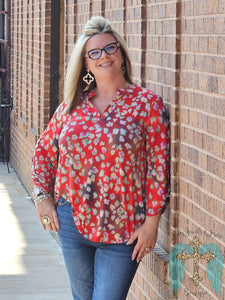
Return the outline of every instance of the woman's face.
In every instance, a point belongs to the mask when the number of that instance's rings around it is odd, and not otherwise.
[[[115,78],[115,76],[123,76],[123,73],[121,69],[124,60],[122,56],[120,48],[113,54],[108,54],[103,50],[100,57],[97,59],[92,59],[89,57],[85,57],[85,62],[87,71],[91,71],[95,77],[96,81],[105,79],[106,78]],[[107,33],[100,33],[102,34],[97,34],[91,37],[87,42],[85,51],[86,53],[94,49],[102,49],[108,45],[112,43],[116,43],[117,42],[111,34]]]

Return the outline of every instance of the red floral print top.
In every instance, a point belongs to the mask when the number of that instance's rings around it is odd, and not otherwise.
[[[48,126],[37,143],[33,160],[33,180],[35,187],[40,187],[51,193],[55,179],[54,191],[56,202],[61,197],[72,203],[72,210],[75,223],[78,229],[83,236],[95,242],[114,243],[120,243],[127,242],[134,231],[144,223],[145,217],[160,214],[165,205],[168,198],[169,148],[169,123],[161,98],[153,92],[133,84],[117,91],[117,96],[101,115],[91,101],[96,91],[90,91],[83,98],[81,103],[69,114],[62,113],[67,103],[62,103],[55,112]]]

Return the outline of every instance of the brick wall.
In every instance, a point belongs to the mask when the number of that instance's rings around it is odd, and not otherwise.
[[[225,6],[223,0],[162,0],[158,1],[124,0],[76,0],[60,0],[61,7],[60,32],[60,66],[59,101],[63,101],[63,74],[66,68],[72,48],[84,25],[91,15],[102,15],[109,19],[113,25],[125,38],[129,49],[133,66],[133,77],[135,82],[154,90],[162,96],[170,113],[171,127],[171,197],[170,206],[161,219],[158,241],[159,246],[165,251],[160,254],[158,250],[145,257],[138,270],[128,296],[128,300],[157,299],[171,299],[176,297],[170,297],[169,270],[168,260],[165,256],[177,242],[190,243],[196,234],[203,244],[211,242],[224,249],[225,224],[224,219],[225,181],[224,169],[225,163],[225,104],[224,100],[225,88],[224,68],[225,48],[224,26],[225,22]],[[11,163],[29,192],[32,188],[30,175],[31,169],[31,159],[36,140],[45,127],[50,117],[50,92],[51,76],[50,72],[51,46],[51,0],[34,1],[24,0],[23,2],[16,0],[12,2],[12,33],[11,92],[14,102],[14,106],[11,119]],[[200,274],[203,279],[198,287],[194,287],[189,278],[193,272],[193,264],[190,260],[186,265],[187,271],[181,289],[176,295],[178,299],[195,298],[204,295],[206,299],[217,299],[215,292],[211,290],[209,281],[205,271],[206,263],[200,262]],[[225,294],[223,285],[221,293]]]
[[[50,8],[50,0],[42,1],[34,1],[24,0],[22,6],[20,1],[12,1],[11,16],[11,39],[12,43],[11,50],[11,95],[13,98],[13,108],[11,120],[11,165],[15,168],[26,187],[30,190],[32,185],[31,180],[31,159],[34,147],[38,137],[43,130],[49,119],[49,93],[50,71]]]
[[[214,243],[219,246],[224,256],[225,242],[225,225],[224,221],[225,195],[225,104],[224,96],[225,92],[225,18],[225,1],[210,1],[200,0],[198,1],[182,1],[181,35],[181,61],[180,106],[179,110],[180,124],[180,194],[178,231],[181,242],[188,244],[196,235],[203,244]],[[194,299],[195,293],[199,299],[202,293],[204,299],[219,299],[212,290],[206,272],[206,263],[202,260],[199,266],[199,272],[202,279],[198,288],[194,288],[188,277],[193,273],[193,265],[188,265],[189,276],[186,278],[179,294],[181,299]],[[223,283],[221,291],[224,299],[225,292]]]

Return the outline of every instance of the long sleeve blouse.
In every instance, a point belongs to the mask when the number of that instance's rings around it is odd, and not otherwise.
[[[95,242],[112,243],[120,243],[127,242],[134,231],[144,223],[146,216],[151,216],[161,213],[165,207],[169,194],[169,121],[161,99],[156,93],[133,84],[128,87],[118,90],[115,98],[101,115],[91,101],[96,92],[93,90],[84,95],[80,104],[70,113],[64,113],[66,102],[61,103],[37,143],[33,160],[33,171],[32,176],[34,185],[50,192],[54,189],[54,195],[56,203],[61,196],[71,203],[74,220],[79,231],[86,238]]]

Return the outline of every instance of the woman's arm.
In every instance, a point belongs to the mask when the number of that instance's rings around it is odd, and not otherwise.
[[[152,251],[157,240],[160,217],[166,206],[169,196],[169,165],[170,161],[169,144],[170,133],[169,130],[169,120],[161,99],[155,95],[155,99],[152,99],[151,106],[148,118],[146,122],[146,151],[147,155],[146,194],[146,218],[144,224],[136,230],[128,242],[130,244],[137,240],[137,242],[132,255],[132,259],[136,258],[139,262],[147,252]]]
[[[66,116],[62,114],[65,105],[60,105],[54,114],[47,127],[39,139],[36,145],[34,155],[32,160],[33,164],[32,178],[34,186],[33,197],[36,207],[37,213],[43,229],[45,230],[46,226],[50,231],[54,230],[55,232],[59,228],[59,224],[57,215],[56,210],[55,202],[52,198],[51,195],[53,191],[53,185],[57,170],[59,151],[58,142],[60,133],[62,129],[63,123],[63,119]],[[50,217],[51,221],[50,225],[44,225],[42,222],[41,217],[46,215]]]

